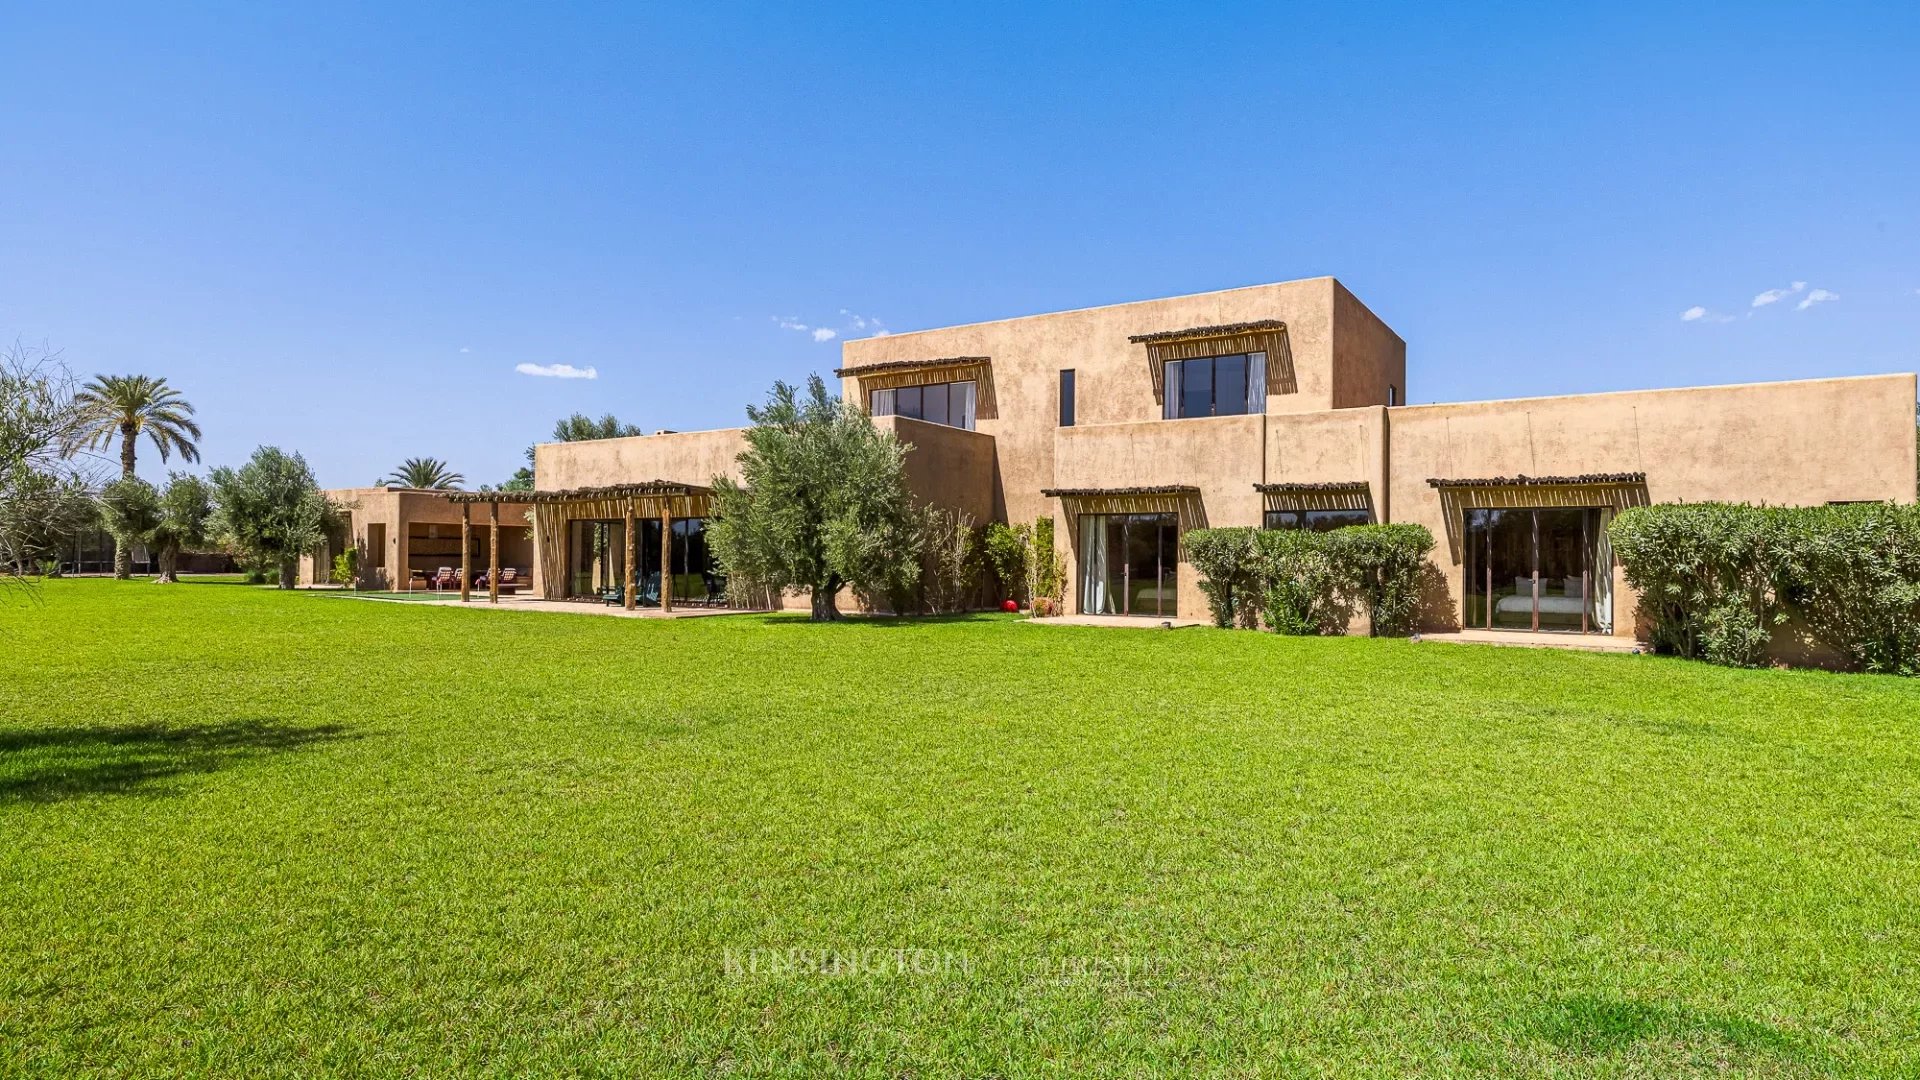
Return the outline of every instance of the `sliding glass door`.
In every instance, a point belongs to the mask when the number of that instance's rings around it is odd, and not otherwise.
[[[1612,554],[1606,539],[1604,508],[1468,509],[1463,515],[1466,575],[1463,620],[1471,628],[1610,633],[1612,629]]]
[[[1085,614],[1111,614],[1173,617],[1177,611],[1178,526],[1175,514],[1113,514],[1080,516],[1080,611]]]

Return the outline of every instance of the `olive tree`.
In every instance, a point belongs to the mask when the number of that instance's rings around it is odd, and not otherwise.
[[[786,382],[776,382],[765,405],[748,407],[747,449],[738,456],[740,483],[723,476],[714,478],[716,521],[708,527],[711,549],[730,575],[744,577],[768,589],[808,588],[815,621],[840,618],[835,595],[846,585],[869,597],[894,597],[912,589],[919,577],[920,549],[915,518],[904,475],[905,445],[876,427],[863,411],[829,394],[818,375],[810,377],[804,393]]]
[[[260,447],[241,468],[220,467],[210,473],[215,507],[211,530],[260,564],[278,564],[280,589],[294,588],[298,558],[322,545],[333,514],[305,459],[298,453],[288,454],[275,447]]]

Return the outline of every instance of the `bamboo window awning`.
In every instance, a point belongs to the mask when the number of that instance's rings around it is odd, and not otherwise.
[[[1258,352],[1266,353],[1267,393],[1272,394],[1291,394],[1298,390],[1285,323],[1276,319],[1193,327],[1129,335],[1128,342],[1146,347],[1148,365],[1156,401],[1163,400],[1165,367],[1168,362]]]
[[[625,484],[557,490],[533,491],[451,492],[445,493],[446,498],[455,503],[563,503],[646,497],[680,497],[711,494],[711,488],[685,483],[654,480]]]
[[[1155,485],[1149,486],[1114,487],[1110,488],[1052,488],[1042,489],[1042,496],[1064,498],[1114,497],[1189,494],[1199,494],[1200,488],[1194,485]]]
[[[1356,481],[1255,483],[1254,489],[1262,494],[1281,495],[1323,492],[1341,492],[1368,488],[1368,482],[1361,480]]]
[[[873,391],[969,381],[975,384],[975,415],[977,419],[997,419],[997,398],[992,375],[992,362],[989,356],[957,356],[941,358],[890,361],[836,369],[835,376],[858,379],[860,401],[864,405]]]
[[[1181,530],[1206,527],[1207,519],[1199,487],[1194,485],[1145,485],[1102,488],[1050,488],[1041,490],[1044,496],[1061,499],[1063,510],[1070,520],[1084,515],[1150,513],[1176,514]]]
[[[1152,345],[1201,339],[1232,338],[1283,331],[1286,324],[1280,320],[1260,320],[1254,321],[1162,331],[1129,336],[1130,343]]]
[[[956,357],[891,361],[836,369],[834,375],[841,378],[852,377],[864,379],[885,375],[959,368],[980,368],[990,366],[992,358],[985,356],[958,356]]]
[[[1428,478],[1428,486],[1438,489],[1516,487],[1568,487],[1575,486],[1594,487],[1644,485],[1647,479],[1645,472],[1621,472],[1563,475],[1529,476],[1522,474],[1511,477],[1500,476],[1483,478]]]
[[[1263,495],[1265,509],[1277,511],[1360,510],[1373,511],[1371,487],[1367,480],[1324,482],[1278,482],[1253,484],[1254,489]]]

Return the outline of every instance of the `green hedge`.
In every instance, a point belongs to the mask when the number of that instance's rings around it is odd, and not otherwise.
[[[1200,574],[1200,588],[1207,597],[1211,616],[1215,627],[1229,628],[1237,624],[1248,627],[1256,625],[1260,575],[1252,528],[1239,527],[1188,530],[1182,538],[1187,558]]]
[[[1429,530],[1416,524],[1351,526],[1325,533],[1237,528],[1190,530],[1183,538],[1188,561],[1195,566],[1216,627],[1255,627],[1263,610],[1269,628],[1287,634],[1343,633],[1353,609],[1367,610],[1374,635],[1405,634],[1413,628],[1421,580],[1434,540]]]
[[[1858,671],[1920,675],[1920,506],[1881,503],[1791,508],[1705,503],[1636,507],[1620,513],[1609,531],[1629,583],[1641,593],[1641,618],[1649,625],[1656,650],[1738,667],[1759,663],[1781,628],[1793,621]]]

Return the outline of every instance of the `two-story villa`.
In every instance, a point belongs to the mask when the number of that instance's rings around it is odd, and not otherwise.
[[[1405,342],[1334,278],[1320,278],[849,341],[843,345],[842,390],[909,445],[909,481],[918,498],[964,509],[980,521],[1052,518],[1070,571],[1069,612],[1155,618],[1204,618],[1205,603],[1180,541],[1188,528],[1231,525],[1324,529],[1360,522],[1418,522],[1438,539],[1433,561],[1445,588],[1422,616],[1429,629],[1512,629],[1631,636],[1633,601],[1607,544],[1606,524],[1620,507],[1655,501],[1732,500],[1794,504],[1915,498],[1914,374],[1409,406]],[[733,474],[742,434],[738,429],[542,445],[536,449],[536,586],[548,599],[591,594],[627,564],[684,596],[712,570],[701,536],[712,477]],[[620,561],[631,534],[635,561]]]

